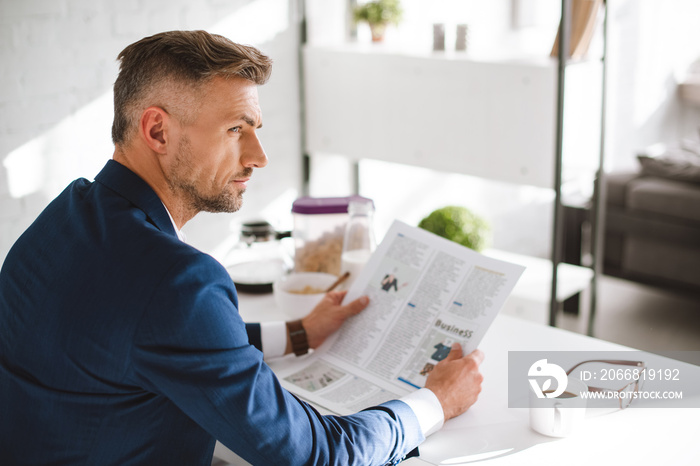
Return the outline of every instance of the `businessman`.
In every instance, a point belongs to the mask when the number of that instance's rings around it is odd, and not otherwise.
[[[367,307],[366,297],[343,305],[344,293],[330,293],[305,319],[286,323],[244,324],[238,312],[238,297],[232,281],[218,261],[184,243],[179,229],[199,212],[234,212],[240,208],[246,184],[256,170],[268,162],[256,132],[263,124],[256,88],[268,79],[272,62],[257,50],[202,31],[174,31],[148,37],[128,46],[119,54],[120,71],[114,86],[113,158],[93,180],[76,179],[44,211],[12,247],[0,271],[0,464],[151,465],[155,464],[210,465],[216,439],[253,465],[396,464],[408,455],[446,420],[465,412],[476,400],[481,388],[481,351],[463,357],[458,345],[430,372],[425,389],[349,416],[323,416],[282,388],[262,358],[294,352],[298,356],[318,346],[348,318]]]

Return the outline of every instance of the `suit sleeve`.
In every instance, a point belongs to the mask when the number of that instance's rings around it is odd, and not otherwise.
[[[397,400],[348,416],[322,416],[312,407],[282,388],[276,377],[264,362],[262,352],[251,343],[249,330],[238,315],[235,289],[224,269],[210,257],[200,255],[181,260],[162,281],[140,324],[132,353],[134,377],[147,389],[166,397],[219,441],[252,464],[327,465],[381,465],[398,463],[424,439],[416,416],[408,405]]]
[[[249,341],[254,347],[260,351],[263,351],[262,342],[262,336],[261,327],[259,323],[246,323],[245,326]]]

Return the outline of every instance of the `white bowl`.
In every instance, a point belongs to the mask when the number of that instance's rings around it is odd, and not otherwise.
[[[291,319],[298,319],[306,316],[321,300],[325,294],[325,290],[329,287],[336,281],[338,277],[331,274],[315,272],[301,272],[285,275],[277,279],[273,284],[273,292],[277,306]],[[308,292],[303,293],[304,289]]]

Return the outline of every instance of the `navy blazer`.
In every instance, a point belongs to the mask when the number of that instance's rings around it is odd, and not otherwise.
[[[111,465],[152,464],[210,465],[216,438],[253,465],[310,464],[368,465],[398,462],[424,439],[415,416],[405,402],[393,401],[350,416],[324,416],[283,389],[261,355],[259,325],[245,325],[239,314],[237,292],[225,269],[213,258],[178,240],[164,205],[150,187],[132,171],[111,160],[93,182],[77,179],[47,207],[10,250],[0,273],[0,464],[66,464]]]

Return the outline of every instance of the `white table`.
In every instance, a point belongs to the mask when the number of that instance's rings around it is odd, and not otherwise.
[[[541,465],[545,464],[606,465],[630,464],[645,465],[700,465],[700,409],[666,408],[629,408],[623,411],[596,410],[588,412],[584,425],[574,436],[564,439],[554,439],[537,434],[529,428],[529,413],[527,409],[507,408],[507,363],[508,351],[622,351],[630,348],[547,326],[535,324],[501,314],[495,321],[480,346],[487,356],[481,368],[485,378],[481,395],[477,403],[461,417],[447,423],[442,431],[431,437],[420,447],[424,455],[443,458],[444,464],[461,464],[494,454],[488,465]],[[686,370],[700,372],[700,367],[688,365]],[[642,360],[660,357],[644,353]],[[412,464],[431,464],[416,459]]]
[[[629,408],[623,411],[597,410],[587,412],[585,423],[574,436],[563,439],[554,439],[537,434],[529,428],[528,409],[507,408],[507,373],[508,351],[624,351],[630,348],[505,315],[499,314],[480,346],[486,356],[481,368],[484,375],[483,389],[478,401],[467,413],[446,423],[442,430],[428,438],[420,447],[422,457],[432,459],[430,463],[420,458],[414,458],[402,463],[411,466],[434,464],[455,465],[464,464],[488,458],[488,465],[604,465],[700,465],[700,409],[676,408]],[[271,295],[259,296],[240,294],[241,315],[248,321],[265,321],[283,318],[277,310]],[[244,464],[222,446],[217,444],[216,456],[235,464]],[[688,365],[683,369],[700,375],[700,367]],[[644,358],[661,358],[645,352]]]

